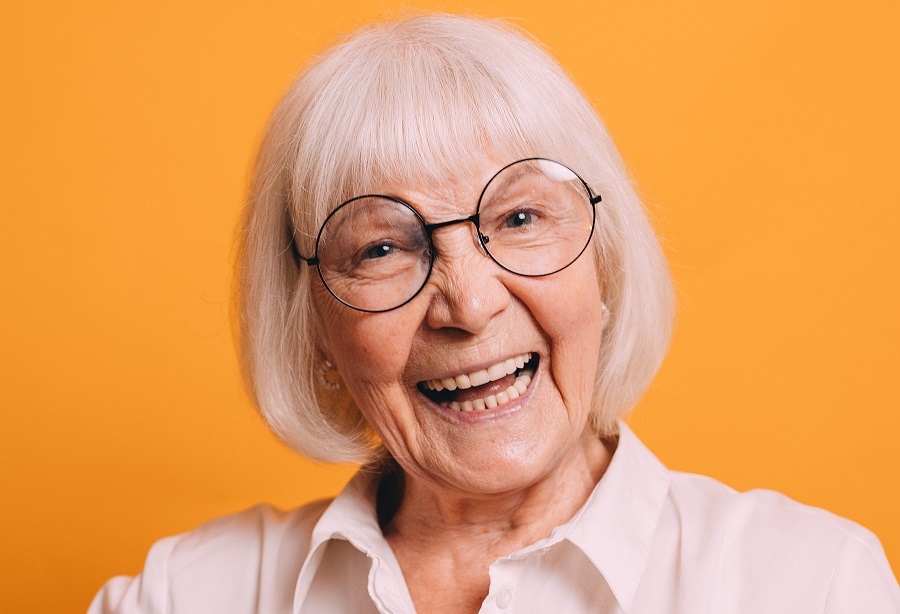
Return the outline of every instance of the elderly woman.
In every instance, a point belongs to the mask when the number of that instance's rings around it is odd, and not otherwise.
[[[363,460],[365,466],[337,498],[284,513],[260,506],[154,545],[140,579],[115,578],[96,597],[91,612],[634,612],[870,612],[900,612],[900,593],[877,539],[857,525],[770,492],[737,493],[707,478],[669,472],[619,419],[642,394],[662,360],[671,328],[672,292],[663,256],[612,142],[592,107],[556,63],[531,40],[506,25],[459,17],[429,16],[363,29],[316,61],[288,92],[272,118],[258,158],[245,217],[240,272],[242,353],[250,390],[272,430],[301,454],[327,461]]]

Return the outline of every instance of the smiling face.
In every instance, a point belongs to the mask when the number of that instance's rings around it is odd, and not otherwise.
[[[432,237],[437,255],[428,283],[410,302],[395,310],[378,313],[359,312],[338,302],[317,279],[314,288],[314,302],[322,320],[324,346],[365,419],[411,479],[422,479],[439,488],[461,493],[482,494],[515,492],[540,482],[562,466],[585,445],[602,330],[601,297],[595,260],[590,250],[567,268],[547,277],[523,277],[500,268],[479,246],[473,225],[466,223],[436,229]],[[504,164],[486,159],[479,165],[481,176],[442,184],[439,189],[381,184],[378,191],[410,202],[428,223],[463,218],[474,212],[482,185]]]

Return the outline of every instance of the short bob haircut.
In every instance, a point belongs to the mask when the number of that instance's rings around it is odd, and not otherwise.
[[[597,207],[597,227],[593,240],[600,278],[586,283],[600,283],[607,311],[590,424],[601,437],[616,433],[616,420],[635,405],[659,367],[668,344],[672,322],[672,287],[664,257],[614,144],[594,109],[557,63],[528,35],[505,23],[460,16],[429,15],[364,27],[314,61],[290,88],[271,116],[255,165],[241,229],[238,280],[241,356],[250,394],[271,429],[292,448],[311,458],[333,462],[366,460],[382,450],[349,395],[322,384],[323,358],[319,319],[310,297],[316,271],[296,260],[295,252],[312,255],[318,229],[329,212],[349,197],[365,193],[383,181],[432,186],[447,178],[470,175],[480,152],[507,162],[534,156],[553,158],[575,169],[603,199]]]

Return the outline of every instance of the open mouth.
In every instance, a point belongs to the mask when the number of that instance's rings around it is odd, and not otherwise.
[[[418,388],[428,398],[442,406],[457,411],[474,411],[494,408],[518,397],[525,393],[531,382],[539,361],[537,354],[529,352],[506,360],[481,370],[448,378],[428,380],[419,383]]]

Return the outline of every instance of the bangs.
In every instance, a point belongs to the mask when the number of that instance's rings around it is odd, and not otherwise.
[[[372,74],[362,93],[362,103],[353,109],[352,123],[342,146],[348,166],[336,178],[352,195],[369,191],[380,183],[414,184],[432,186],[452,177],[472,175],[480,158],[487,154],[506,162],[510,156],[523,156],[534,148],[530,127],[523,125],[514,108],[511,92],[506,91],[483,71],[463,71],[461,67],[442,62],[439,56],[422,54],[405,62],[399,57],[387,58],[382,70]]]

